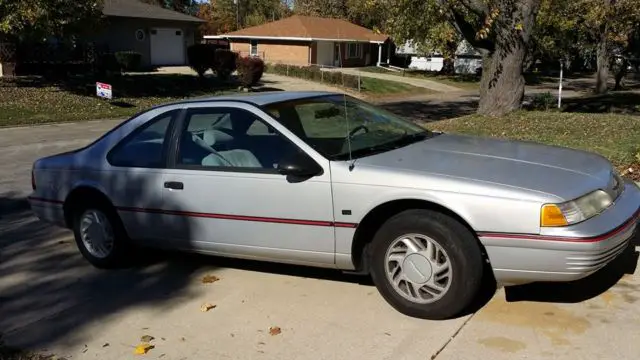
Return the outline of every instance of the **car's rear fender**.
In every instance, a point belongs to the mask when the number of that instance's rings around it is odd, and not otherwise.
[[[113,207],[113,204],[107,195],[106,191],[99,183],[91,181],[82,180],[75,183],[71,190],[66,195],[63,205],[66,227],[72,227],[73,223],[73,214],[76,207],[85,204],[90,201],[100,202],[102,204]]]

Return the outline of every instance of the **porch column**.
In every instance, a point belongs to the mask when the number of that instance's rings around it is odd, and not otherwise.
[[[387,64],[390,64],[391,56],[391,42],[389,42],[388,45],[387,62]]]
[[[378,44],[379,46],[378,56],[378,60],[377,65],[380,66],[382,62],[382,48],[383,44]]]

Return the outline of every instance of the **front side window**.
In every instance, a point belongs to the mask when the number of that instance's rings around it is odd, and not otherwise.
[[[174,113],[172,110],[170,113],[161,115],[157,118],[149,121],[119,143],[109,154],[108,159],[112,166],[125,167],[159,168],[164,166],[164,156],[163,152],[165,143],[167,138],[167,132]]]
[[[331,95],[270,104],[266,106],[266,111],[297,136],[330,160],[343,160],[370,155],[377,152],[386,151],[418,141],[425,139],[433,135],[425,129],[377,107],[348,96],[338,95]]]
[[[177,161],[177,165],[184,167],[212,169],[231,171],[235,170],[265,172],[275,172],[279,161],[301,151],[296,146],[256,115],[248,111],[237,108],[221,108],[201,108],[189,110],[186,117],[179,141]]]

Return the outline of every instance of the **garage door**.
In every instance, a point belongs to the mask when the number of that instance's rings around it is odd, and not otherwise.
[[[181,65],[185,64],[184,44],[184,35],[182,29],[166,28],[155,28],[151,30],[150,42],[151,52],[151,61],[152,65]]]

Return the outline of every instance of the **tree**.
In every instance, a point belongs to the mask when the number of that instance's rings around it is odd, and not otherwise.
[[[391,34],[404,33],[408,36],[428,38],[423,34],[430,34],[428,42],[446,42],[451,36],[446,24],[454,29],[456,33],[483,55],[483,72],[481,81],[479,113],[489,115],[502,115],[520,108],[523,100],[525,84],[522,69],[541,0],[426,0],[422,1],[410,0],[366,0],[386,3],[389,28],[394,29]]]
[[[149,4],[155,5],[176,11],[191,15],[195,15],[199,8],[198,1],[194,0],[140,0]]]
[[[402,4],[397,1],[386,3],[388,7],[378,12],[387,14],[387,19],[383,25],[386,32],[391,35],[396,43],[404,43],[408,41],[412,43],[420,54],[429,55],[437,52],[443,55],[443,64],[442,73],[451,74],[455,73],[454,66],[455,54],[462,37],[451,24],[437,1],[433,0],[419,2],[406,2]],[[422,14],[422,18],[409,18],[405,15],[409,12]]]
[[[215,35],[237,30],[236,13],[235,7],[232,0],[211,0],[211,3],[201,3],[195,16],[207,21],[201,25],[199,29],[202,34],[209,35]]]
[[[630,43],[631,35],[640,20],[640,8],[636,0],[579,0],[582,9],[580,13],[581,19],[579,31],[583,33],[596,44],[597,64],[596,84],[595,93],[602,94],[608,91],[607,82],[609,75],[609,71],[615,59],[614,53],[622,54]]]
[[[211,35],[225,33],[246,27],[260,25],[264,23],[274,21],[290,15],[291,11],[286,2],[279,0],[239,0],[235,3],[234,0],[211,0],[207,3],[201,3],[198,8],[196,15],[207,22],[200,27],[202,33]]]
[[[62,36],[72,33],[76,33],[88,28],[96,23],[96,19],[100,18],[103,4],[102,0],[90,1],[64,0],[24,0],[20,1],[10,0],[0,0],[0,34],[10,38],[40,37],[45,35]]]
[[[575,3],[571,1],[542,0],[538,14],[536,19],[536,23],[529,47],[528,57],[525,63],[525,68],[530,68],[537,60],[541,60],[549,62],[563,60],[568,68],[572,68],[579,58],[591,53],[592,48],[591,44],[585,43],[585,39],[577,29],[579,22],[579,16],[575,15],[580,12]]]
[[[348,18],[348,8],[346,0],[295,0],[294,2],[293,9],[296,14],[302,15],[346,19]]]

